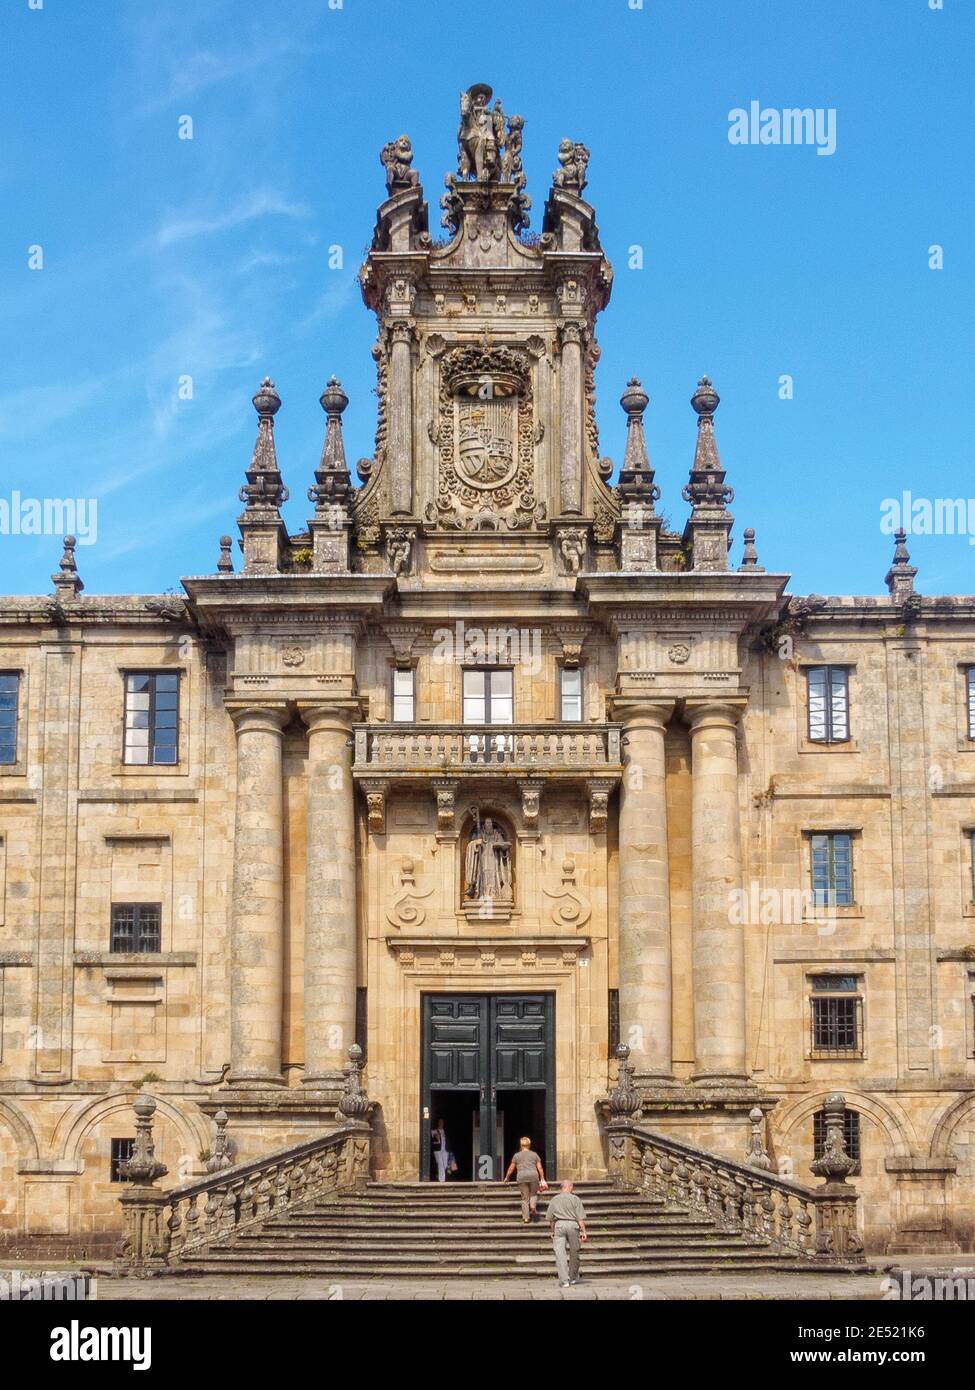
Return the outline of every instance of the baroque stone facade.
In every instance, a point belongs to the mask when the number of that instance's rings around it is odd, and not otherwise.
[[[0,766],[0,1237],[93,1238],[120,1225],[113,1162],[125,1156],[135,1094],[153,1094],[157,1151],[173,1182],[208,1171],[216,1115],[242,1159],[333,1125],[348,1047],[359,1036],[375,1111],[374,1175],[429,1177],[429,1123],[445,1106],[458,1152],[495,1160],[528,1122],[552,1172],[595,1177],[608,1167],[605,1120],[615,1041],[628,1044],[645,1124],[738,1160],[749,1152],[808,1182],[826,1096],[841,1089],[858,1127],[861,1202],[867,1248],[954,1250],[975,1245],[975,903],[973,899],[975,598],[921,598],[901,537],[881,597],[788,597],[786,575],[763,571],[748,530],[740,568],[729,567],[732,498],[714,439],[718,394],[705,376],[690,401],[697,418],[682,533],[666,529],[644,434],[648,395],[634,378],[621,394],[628,436],[619,472],[599,452],[594,410],[595,325],[613,284],[585,189],[589,151],[564,139],[538,236],[531,233],[520,150],[524,125],[476,85],[462,99],[458,165],[441,200],[446,235],[435,240],[407,136],[382,147],[387,187],[360,285],[377,322],[378,425],[374,452],[351,481],[341,428],[348,397],[333,377],[320,398],[327,419],[306,532],[288,534],[273,422],[282,400],[268,379],[254,396],[258,437],[241,495],[239,570],[224,536],[216,570],[183,579],[185,596],[85,596],[68,542],[49,597],[0,600],[1,665],[17,708],[12,756]]]

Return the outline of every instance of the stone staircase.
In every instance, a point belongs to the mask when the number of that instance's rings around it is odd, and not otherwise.
[[[186,1253],[175,1271],[186,1274],[311,1275],[332,1279],[556,1277],[545,1212],[547,1196],[539,1198],[540,1222],[527,1226],[521,1221],[518,1188],[494,1183],[368,1183],[361,1195],[341,1194],[274,1216],[227,1239],[213,1241],[205,1252]],[[606,1181],[578,1182],[575,1188],[587,1207],[589,1240],[583,1252],[583,1276],[623,1278],[654,1274],[809,1268],[800,1255],[773,1250],[760,1237],[722,1228],[712,1216],[643,1196],[634,1189],[621,1189]]]

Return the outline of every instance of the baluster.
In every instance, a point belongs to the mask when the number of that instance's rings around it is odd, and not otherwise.
[[[721,1194],[721,1184],[717,1172],[711,1165],[705,1165],[707,1176],[707,1200],[708,1210],[715,1223],[720,1226],[723,1218],[724,1207]]]
[[[204,1239],[208,1245],[216,1238],[219,1230],[219,1224],[220,1214],[224,1192],[222,1188],[209,1188],[207,1192],[207,1200],[203,1215]]]
[[[257,1183],[255,1193],[255,1214],[259,1220],[265,1220],[269,1214],[271,1206],[272,1188],[269,1174],[265,1172]]]
[[[675,1177],[675,1193],[677,1202],[684,1207],[690,1203],[690,1172],[683,1159],[679,1159],[676,1164]]]
[[[809,1254],[811,1245],[811,1230],[813,1223],[813,1219],[809,1211],[809,1202],[803,1198],[798,1198],[799,1212],[797,1217],[798,1233],[797,1241],[800,1249],[804,1254]]]
[[[789,1248],[796,1244],[795,1232],[793,1228],[794,1214],[790,1202],[790,1197],[787,1192],[778,1194],[778,1206],[777,1239],[782,1246]]]
[[[275,1212],[280,1213],[287,1209],[289,1197],[289,1173],[287,1164],[280,1164],[277,1169],[277,1173],[275,1197]]]
[[[672,1181],[672,1177],[675,1165],[669,1155],[665,1152],[659,1156],[659,1166],[661,1193],[668,1206],[674,1206],[674,1191]]]
[[[182,1220],[178,1200],[171,1204],[170,1213],[166,1223],[169,1233],[171,1254],[176,1255],[181,1248],[184,1240],[182,1232]]]
[[[694,1159],[690,1180],[690,1188],[691,1204],[694,1209],[704,1213],[707,1209],[707,1179],[699,1162]]]
[[[198,1195],[194,1194],[189,1198],[185,1218],[185,1232],[184,1245],[192,1244],[197,1233],[197,1229],[200,1219],[200,1212],[198,1206]]]
[[[722,1228],[731,1231],[738,1229],[738,1193],[734,1179],[729,1175],[719,1178],[721,1196],[722,1212],[721,1222]]]

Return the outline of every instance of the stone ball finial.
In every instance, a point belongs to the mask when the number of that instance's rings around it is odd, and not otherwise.
[[[152,1096],[141,1092],[133,1103],[133,1108],[138,1118],[146,1120],[151,1118],[157,1107],[157,1102]]]
[[[709,377],[705,375],[700,378],[696,389],[691,399],[691,406],[699,416],[709,416],[713,414],[720,402],[720,398],[714,389]]]
[[[276,390],[273,381],[268,377],[264,377],[258,390],[252,398],[252,402],[256,411],[261,419],[271,419],[281,407],[281,399]]]
[[[627,386],[620,399],[620,404],[630,418],[642,416],[649,403],[649,397],[643,389],[640,381],[635,376],[628,380]]]
[[[342,388],[338,379],[333,375],[328,381],[320,397],[320,404],[329,417],[340,416],[345,410],[349,402],[349,398]]]

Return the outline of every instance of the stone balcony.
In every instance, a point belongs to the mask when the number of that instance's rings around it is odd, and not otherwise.
[[[479,726],[459,724],[439,725],[405,724],[360,724],[355,726],[353,774],[367,798],[370,826],[379,830],[385,822],[385,794],[392,782],[429,782],[438,799],[438,825],[446,831],[453,823],[453,787],[462,782],[513,779],[520,788],[526,826],[537,824],[539,796],[543,787],[552,783],[581,785],[587,790],[591,828],[604,830],[609,795],[621,775],[621,729],[619,725],[565,723]]]

